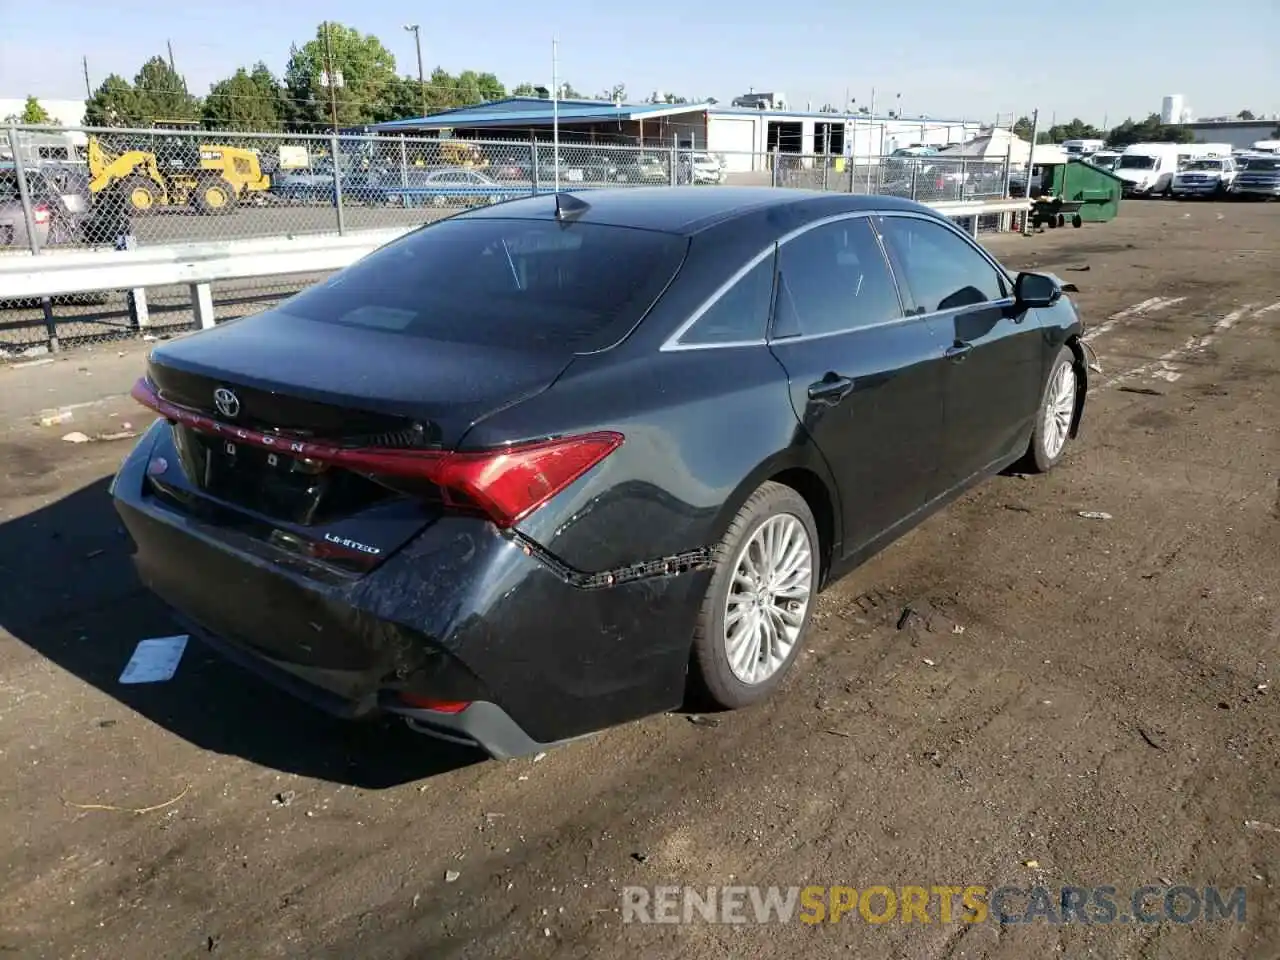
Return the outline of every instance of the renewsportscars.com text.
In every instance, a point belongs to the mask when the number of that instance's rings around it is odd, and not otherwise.
[[[1049,887],[922,885],[852,887],[811,885],[803,887],[723,886],[690,886],[624,887],[622,893],[622,919],[624,923],[698,923],[758,924],[799,922],[812,925],[851,922],[874,924],[999,923],[1007,925],[1037,923],[1094,925],[1246,921],[1246,888],[1195,887],[1183,885],[1145,885],[1127,891],[1112,885]]]

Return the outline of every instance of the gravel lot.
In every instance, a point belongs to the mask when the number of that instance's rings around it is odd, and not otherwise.
[[[782,694],[763,706],[701,724],[682,714],[654,717],[532,760],[491,763],[388,724],[348,727],[311,712],[193,645],[172,682],[122,687],[116,679],[139,639],[175,632],[162,610],[135,582],[105,488],[129,441],[62,442],[63,433],[110,434],[142,418],[123,398],[146,345],[76,352],[46,365],[0,369],[0,829],[0,951],[23,957],[586,957],[707,958],[730,957],[1275,957],[1280,938],[1280,676],[1280,209],[1273,205],[1130,203],[1117,223],[989,241],[1010,266],[1048,269],[1075,283],[1105,372],[1095,376],[1083,436],[1049,478],[998,477],[954,504],[825,594],[808,648]],[[1248,921],[1099,925],[889,924],[647,925],[621,923],[620,890],[630,884],[1031,885],[1176,884],[1248,887]],[[35,410],[108,397],[75,409],[72,424],[34,427]]]

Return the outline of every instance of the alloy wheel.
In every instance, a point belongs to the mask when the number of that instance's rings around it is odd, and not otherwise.
[[[814,578],[813,561],[814,551],[807,528],[792,514],[780,514],[765,521],[744,544],[735,561],[724,616],[724,643],[729,665],[734,676],[744,684],[755,685],[768,680],[787,662],[797,641],[813,592]]]
[[[1063,363],[1058,368],[1049,387],[1044,415],[1043,432],[1044,453],[1051,460],[1056,459],[1065,445],[1074,414],[1076,393],[1076,377],[1075,372],[1069,363]]]

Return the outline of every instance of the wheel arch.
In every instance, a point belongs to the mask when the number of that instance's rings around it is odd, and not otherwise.
[[[1077,438],[1082,418],[1088,386],[1088,379],[1089,367],[1084,345],[1080,334],[1073,334],[1066,340],[1066,344],[1073,354],[1073,366],[1077,379],[1077,388],[1069,437],[1073,439]]]
[[[841,545],[842,515],[835,482],[823,458],[810,442],[787,449],[767,458],[750,471],[724,502],[713,523],[713,543],[721,543],[734,518],[747,500],[760,486],[769,481],[777,482],[794,490],[804,499],[814,517],[818,529],[821,566],[820,589],[826,585],[826,580]]]

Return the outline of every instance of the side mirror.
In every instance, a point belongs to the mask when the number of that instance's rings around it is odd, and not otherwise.
[[[1062,288],[1056,278],[1043,274],[1024,272],[1017,275],[1014,286],[1015,306],[1020,310],[1051,307],[1060,300],[1062,295]]]

